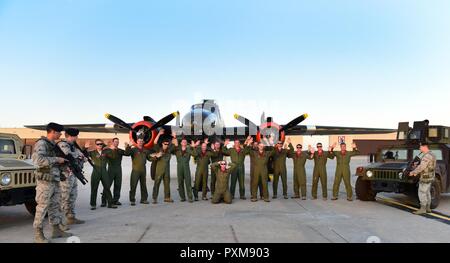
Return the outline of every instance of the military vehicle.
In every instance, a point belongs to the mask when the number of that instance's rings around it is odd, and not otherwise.
[[[371,164],[365,167],[358,167],[355,175],[358,176],[355,187],[357,197],[363,201],[374,201],[378,192],[389,192],[406,194],[413,197],[418,203],[418,184],[419,178],[408,176],[408,172],[416,165],[421,156],[419,149],[420,142],[428,142],[430,149],[436,157],[437,163],[435,172],[436,178],[432,184],[431,191],[432,201],[431,208],[436,208],[439,204],[441,193],[446,193],[450,192],[450,175],[449,171],[450,167],[450,127],[442,126],[430,126],[428,120],[414,122],[413,128],[410,128],[408,122],[399,123],[397,134],[397,140],[395,140],[389,145],[380,145]]]
[[[10,206],[24,204],[29,213],[34,214],[36,210],[35,193],[36,182],[34,173],[36,169],[29,158],[31,153],[31,145],[23,146],[22,140],[16,134],[10,134],[0,133],[0,206]],[[29,152],[28,156],[22,153]]]

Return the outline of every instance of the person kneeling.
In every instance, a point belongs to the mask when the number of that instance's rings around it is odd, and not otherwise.
[[[211,165],[211,169],[216,175],[216,182],[215,191],[212,199],[212,203],[215,204],[219,203],[223,200],[224,203],[228,204],[232,204],[232,198],[231,194],[229,190],[229,181],[230,175],[236,167],[236,164],[230,163],[227,168],[227,161],[219,161]]]

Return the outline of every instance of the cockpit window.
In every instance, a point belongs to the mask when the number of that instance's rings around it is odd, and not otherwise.
[[[15,145],[13,140],[4,139],[0,139],[0,154],[16,154],[16,152]]]
[[[408,157],[408,150],[406,149],[385,149],[381,151],[383,160],[399,160],[406,161]]]

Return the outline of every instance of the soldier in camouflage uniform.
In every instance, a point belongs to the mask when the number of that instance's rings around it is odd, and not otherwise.
[[[231,194],[229,190],[229,179],[230,175],[236,167],[235,163],[230,163],[230,165],[227,169],[227,165],[226,161],[220,161],[212,164],[211,169],[216,175],[216,184],[215,191],[212,198],[212,203],[215,204],[220,203],[222,199],[226,204],[232,204],[232,199]]]
[[[431,213],[431,185],[435,178],[436,158],[434,154],[430,151],[427,143],[421,143],[420,147],[420,151],[424,154],[421,159],[420,164],[411,172],[410,172],[409,176],[420,176],[419,183],[418,194],[421,206],[419,210],[413,213],[418,215],[427,213]]]
[[[333,151],[329,153],[332,160],[336,157],[337,163],[334,182],[333,187],[333,195],[332,200],[337,200],[341,181],[344,180],[345,187],[347,194],[347,201],[353,201],[353,195],[350,174],[351,176],[350,167],[351,156],[352,157],[361,153],[357,149],[355,143],[352,143],[352,147],[353,151],[349,153],[346,149],[346,143],[340,143],[341,151]],[[333,144],[332,148],[334,148],[336,144]]]
[[[62,211],[68,225],[75,224],[84,224],[84,221],[76,218],[75,213],[75,204],[78,194],[78,189],[77,178],[70,169],[68,165],[61,165],[61,173],[67,178],[60,183],[61,189],[61,195],[62,201],[61,207]],[[78,166],[82,168],[84,163],[84,155],[80,150],[76,148],[74,144],[78,137],[79,131],[73,128],[69,128],[65,130],[65,134],[66,140],[60,141],[57,145],[65,155],[72,155],[77,161]]]
[[[47,137],[43,137],[36,142],[32,156],[33,163],[38,167],[36,174],[36,200],[37,204],[35,217],[33,225],[34,229],[34,241],[37,243],[47,243],[50,241],[45,238],[43,231],[43,221],[48,211],[49,222],[52,227],[52,238],[67,237],[72,235],[59,229],[62,222],[62,216],[60,212],[61,205],[60,178],[60,169],[59,165],[63,164],[66,160],[62,158],[56,157],[55,146],[55,141],[59,139],[62,131],[64,127],[55,123],[49,123],[47,126]]]

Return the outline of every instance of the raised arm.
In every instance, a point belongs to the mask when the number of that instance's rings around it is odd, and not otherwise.
[[[237,165],[235,163],[231,162],[230,164],[229,162],[229,166],[228,171],[231,173],[236,169]]]
[[[220,163],[221,161],[217,162],[216,162],[212,164],[211,165],[211,172],[212,170],[215,174],[216,173],[220,166]]]
[[[351,152],[351,156],[355,156],[360,154],[359,148],[358,150],[356,143],[355,145],[354,141],[352,144],[352,147],[353,151]]]
[[[126,156],[131,156],[132,154],[132,149],[130,145],[131,144],[125,143],[125,150],[123,155]]]
[[[227,147],[229,143],[229,139],[226,139],[223,146],[222,147],[222,153],[225,155],[229,156],[230,154],[230,149],[227,148]]]

